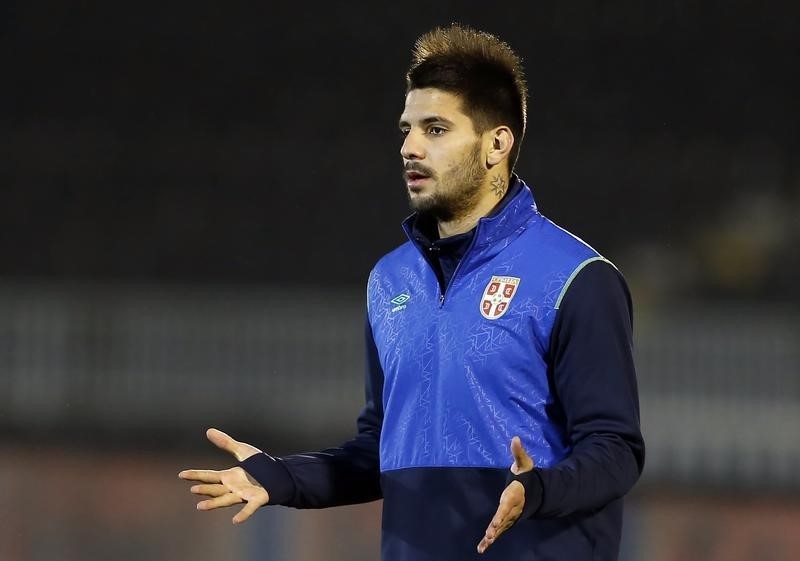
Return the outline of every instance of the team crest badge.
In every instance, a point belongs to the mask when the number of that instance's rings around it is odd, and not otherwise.
[[[487,286],[483,294],[480,307],[482,316],[491,320],[498,319],[504,315],[508,308],[516,292],[521,279],[516,277],[497,276],[493,276]]]

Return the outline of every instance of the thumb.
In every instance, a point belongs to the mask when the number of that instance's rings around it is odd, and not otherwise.
[[[511,443],[511,452],[514,459],[514,463],[511,469],[516,475],[530,471],[535,467],[534,461],[525,450],[518,436],[513,436]]]
[[[251,446],[236,440],[224,432],[214,428],[209,428],[206,433],[207,438],[216,446],[221,449],[226,451],[236,457],[237,461],[242,461],[254,453],[250,451]]]

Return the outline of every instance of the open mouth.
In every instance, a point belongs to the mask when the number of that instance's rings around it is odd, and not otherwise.
[[[411,189],[419,188],[426,180],[430,178],[430,176],[420,172],[412,170],[405,172],[407,186]]]

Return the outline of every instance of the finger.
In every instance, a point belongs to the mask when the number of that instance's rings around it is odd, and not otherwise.
[[[477,547],[477,549],[478,553],[483,554],[486,550],[491,544],[485,536],[479,543]]]
[[[504,516],[497,523],[493,536],[495,540],[503,533],[512,527],[518,519],[522,511],[521,505],[517,504],[516,505],[510,506]]]
[[[494,526],[493,527],[494,521],[487,529],[485,535],[479,543],[477,549],[479,553],[484,553],[499,537],[503,533],[513,525],[505,521],[501,522]]]
[[[512,526],[516,522],[521,512],[520,499],[516,494],[514,483],[521,487],[518,482],[512,482],[501,497],[500,503],[494,516],[485,531],[485,535],[478,545],[478,552],[483,553],[498,537]],[[509,494],[509,487],[513,491]]]
[[[236,450],[239,443],[229,435],[215,428],[209,428],[206,433],[207,438],[216,446],[236,456]]]
[[[533,469],[534,467],[534,463],[532,459],[525,450],[518,436],[513,436],[511,443],[511,452],[514,459],[514,464],[512,467],[512,471],[516,474],[524,473]]]
[[[501,502],[501,503],[492,519],[486,529],[484,539],[489,543],[493,542],[497,538],[499,529],[502,525],[507,515],[508,507]]]
[[[215,498],[202,501],[197,504],[197,510],[210,510],[227,507],[243,502],[243,500],[237,495],[233,493],[226,493],[226,494]]]
[[[233,517],[232,522],[235,524],[240,524],[246,521],[261,505],[254,501],[251,501],[246,503],[244,507]]]
[[[186,480],[197,481],[207,483],[221,483],[221,472],[213,470],[201,470],[191,469],[182,471],[178,474],[179,478]]]
[[[195,485],[190,488],[191,493],[200,495],[204,495],[214,497],[222,496],[230,491],[225,485],[217,484],[207,484],[205,485]]]
[[[487,535],[484,536],[479,543],[477,549],[480,554],[484,553],[496,540],[502,532],[501,530],[491,537]]]
[[[206,434],[208,439],[219,448],[223,449],[233,455],[240,462],[256,454],[261,452],[259,449],[249,444],[242,442],[236,440],[229,435],[215,428],[209,428]]]
[[[493,519],[486,531],[484,538],[480,541],[483,546],[482,551],[479,543],[479,552],[482,552],[491,545],[507,530],[512,527],[515,520],[513,516],[507,515],[497,519]]]
[[[511,508],[506,505],[501,504],[492,520],[486,530],[485,535],[490,539],[496,539],[507,519]]]

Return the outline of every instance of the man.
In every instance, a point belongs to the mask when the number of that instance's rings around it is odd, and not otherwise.
[[[631,346],[631,308],[628,290],[620,273],[596,251],[539,214],[530,190],[512,171],[525,129],[527,92],[518,56],[504,43],[490,35],[456,25],[426,33],[417,42],[408,75],[405,107],[400,119],[404,176],[413,215],[402,224],[410,240],[381,259],[371,273],[368,286],[366,406],[358,421],[358,436],[338,448],[276,459],[211,428],[208,439],[240,460],[239,466],[224,471],[190,470],[179,476],[197,482],[191,492],[210,497],[197,505],[204,510],[246,503],[233,522],[242,522],[261,506],[271,503],[311,509],[384,498],[382,556],[386,561],[463,560],[485,555],[487,559],[598,561],[618,558],[623,497],[637,480],[644,462],[644,444],[639,430],[637,393]]]

